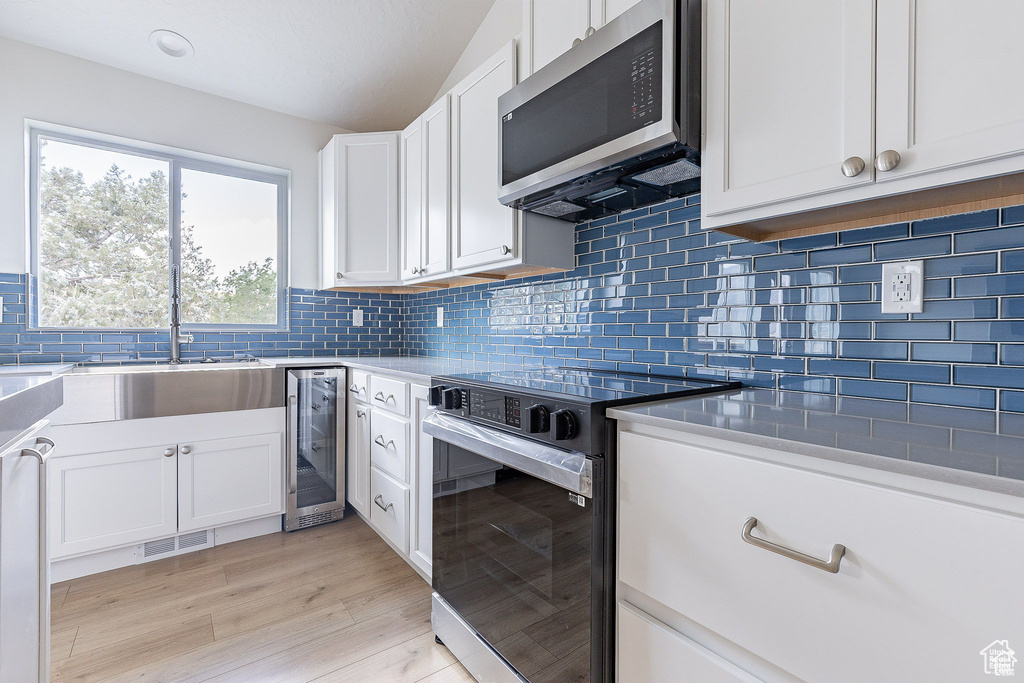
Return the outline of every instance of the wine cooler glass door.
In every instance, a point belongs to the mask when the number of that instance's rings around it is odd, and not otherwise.
[[[290,370],[288,384],[290,457],[289,504],[286,528],[293,529],[339,518],[344,504],[344,462],[343,458],[344,430],[344,393],[338,391],[342,373],[337,369]]]

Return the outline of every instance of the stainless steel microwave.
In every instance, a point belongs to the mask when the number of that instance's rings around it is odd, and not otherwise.
[[[500,97],[499,200],[506,205],[574,222],[589,220],[687,194],[700,188],[699,144],[701,107],[700,0],[643,0]]]

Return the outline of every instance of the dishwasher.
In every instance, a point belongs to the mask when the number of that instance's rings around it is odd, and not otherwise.
[[[345,393],[338,390],[344,376],[344,367],[290,369],[287,373],[287,483],[288,487],[287,508],[284,518],[284,530],[292,531],[340,519],[344,516],[345,497]]]

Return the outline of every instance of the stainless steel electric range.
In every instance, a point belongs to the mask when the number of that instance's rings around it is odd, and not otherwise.
[[[433,565],[432,625],[436,635],[479,681],[582,682],[605,683],[613,679],[614,535],[615,427],[604,415],[609,407],[739,388],[736,382],[569,368],[544,368],[434,377],[429,402],[437,408],[423,421],[423,429],[434,438]]]

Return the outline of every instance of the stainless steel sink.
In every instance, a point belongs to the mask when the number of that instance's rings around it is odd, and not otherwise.
[[[171,373],[220,370],[243,369],[265,369],[272,367],[259,361],[231,361],[233,362],[201,363],[202,362],[175,364],[164,363],[141,365],[88,365],[78,366],[70,371],[74,374],[112,374]]]
[[[225,362],[204,364],[113,366],[82,366],[65,375],[65,405],[74,412],[65,419],[70,422],[120,420],[281,407],[285,404],[285,371],[260,362]]]

